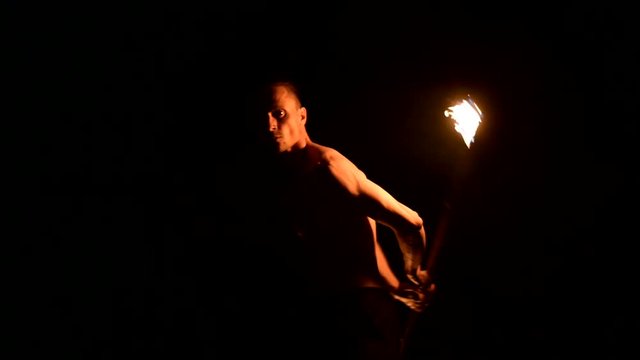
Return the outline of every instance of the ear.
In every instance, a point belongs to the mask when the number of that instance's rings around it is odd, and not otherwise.
[[[300,116],[300,120],[303,125],[306,125],[307,115],[307,110],[305,107],[301,107],[299,111]]]

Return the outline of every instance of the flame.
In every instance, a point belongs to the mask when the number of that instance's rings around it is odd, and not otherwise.
[[[482,112],[471,98],[469,96],[458,104],[450,107],[444,111],[444,115],[455,121],[455,130],[461,134],[468,148],[474,140],[474,136],[482,118]]]

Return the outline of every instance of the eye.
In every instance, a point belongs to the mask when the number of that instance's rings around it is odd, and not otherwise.
[[[283,109],[276,109],[270,112],[273,117],[278,120],[281,120],[285,118],[287,114],[285,110]]]

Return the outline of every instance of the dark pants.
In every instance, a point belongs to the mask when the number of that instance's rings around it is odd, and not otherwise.
[[[288,305],[281,306],[280,313],[272,317],[273,333],[265,334],[268,341],[268,351],[278,358],[297,359],[319,358],[333,360],[345,359],[354,360],[399,360],[404,323],[403,319],[409,310],[402,304],[392,298],[387,290],[375,288],[362,288],[342,293],[326,293],[300,297],[292,296]]]

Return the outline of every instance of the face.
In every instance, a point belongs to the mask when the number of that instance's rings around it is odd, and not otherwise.
[[[280,153],[287,152],[301,148],[306,145],[306,132],[305,128],[306,116],[306,109],[300,105],[299,101],[295,95],[285,86],[274,86],[271,92],[271,103],[267,113],[268,121],[269,131]]]

